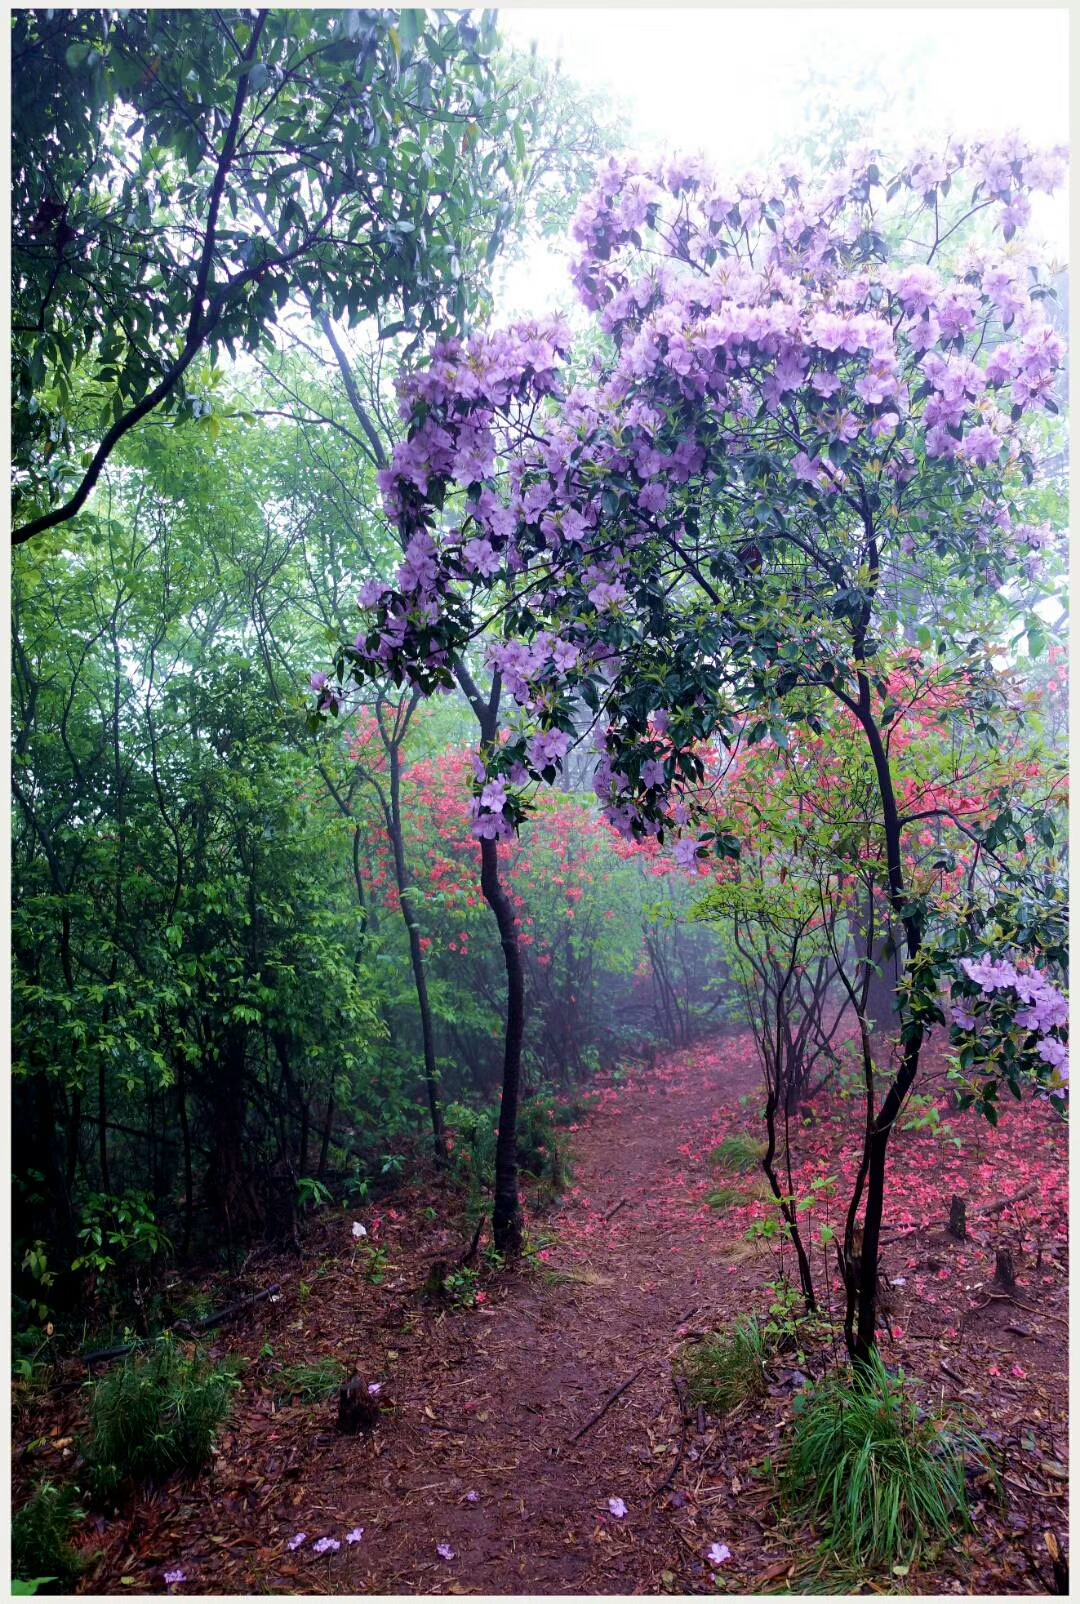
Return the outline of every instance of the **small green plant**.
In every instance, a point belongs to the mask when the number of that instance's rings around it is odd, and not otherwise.
[[[759,1167],[766,1151],[765,1144],[746,1130],[732,1131],[710,1154],[711,1162],[738,1173],[745,1173]]]
[[[332,1201],[332,1194],[327,1186],[314,1177],[302,1176],[297,1181],[297,1207],[300,1213],[324,1206]]]
[[[745,1196],[737,1187],[726,1186],[720,1188],[709,1194],[706,1200],[708,1207],[716,1209],[727,1208],[746,1201]]]
[[[385,1247],[371,1245],[367,1253],[367,1260],[364,1270],[365,1280],[372,1285],[381,1285],[385,1277],[385,1266],[388,1254]]]
[[[323,1359],[311,1364],[300,1363],[282,1367],[277,1381],[279,1401],[293,1399],[306,1404],[314,1404],[324,1401],[340,1388],[347,1376],[346,1369],[338,1360]]]
[[[95,1498],[105,1502],[114,1502],[124,1483],[156,1483],[179,1471],[196,1474],[209,1460],[216,1430],[229,1413],[233,1391],[238,1384],[229,1367],[187,1357],[169,1338],[161,1339],[148,1355],[132,1355],[94,1386],[90,1411],[91,1437],[83,1446]]]
[[[681,1357],[679,1368],[687,1383],[690,1398],[717,1415],[723,1415],[745,1399],[764,1396],[767,1391],[766,1366],[768,1351],[764,1332],[756,1318],[736,1321],[729,1332],[716,1333],[685,1351]]]
[[[963,1146],[962,1139],[955,1135],[950,1124],[942,1120],[933,1096],[911,1093],[905,1105],[906,1118],[900,1124],[901,1130],[930,1135],[938,1140],[941,1144],[950,1143],[959,1151]]]
[[[913,1394],[911,1381],[901,1373],[890,1374],[876,1350],[857,1375],[846,1367],[806,1390],[797,1400],[793,1436],[781,1481],[786,1504],[794,1513],[822,1525],[828,1549],[860,1563],[910,1563],[924,1539],[948,1534],[969,1522],[965,1489],[965,1461],[972,1460],[992,1474],[987,1452],[976,1435],[937,1412],[921,1410]]]
[[[452,1307],[464,1309],[476,1307],[478,1301],[479,1281],[479,1273],[470,1267],[462,1266],[446,1273],[443,1283],[444,1293]]]
[[[71,1545],[71,1532],[75,1521],[83,1518],[83,1512],[77,1508],[74,1488],[43,1480],[30,1499],[14,1516],[11,1529],[11,1563],[13,1575],[32,1578],[34,1582],[23,1582],[23,1591],[33,1591],[55,1581],[68,1582],[78,1575],[81,1565]]]
[[[49,1266],[46,1243],[39,1238],[25,1251],[22,1261],[22,1266],[37,1283],[42,1293],[48,1291],[55,1281],[56,1272]],[[44,1298],[31,1299],[28,1306],[32,1314],[43,1323],[49,1318],[49,1307]]]
[[[172,1242],[157,1223],[148,1195],[127,1190],[120,1196],[95,1193],[88,1197],[82,1209],[82,1226],[77,1233],[85,1251],[71,1262],[74,1270],[87,1269],[104,1276],[116,1268],[118,1254],[125,1255],[137,1263],[148,1264],[158,1257],[172,1251]]]
[[[551,1099],[538,1097],[530,1100],[523,1109],[517,1132],[517,1160],[522,1172],[536,1179],[545,1178],[555,1191],[560,1191],[564,1184],[563,1168],[554,1119],[554,1105]]]

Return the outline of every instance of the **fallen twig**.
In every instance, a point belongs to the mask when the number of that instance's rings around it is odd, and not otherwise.
[[[648,1361],[644,1361],[631,1376],[610,1394],[601,1406],[587,1422],[572,1436],[567,1440],[569,1444],[575,1443],[599,1422],[608,1409],[638,1378],[644,1370]]]
[[[629,1199],[624,1196],[603,1216],[604,1222],[609,1221],[622,1207],[628,1203]]]
[[[975,1208],[970,1211],[972,1215],[983,1216],[999,1212],[1012,1204],[1026,1199],[1038,1191],[1040,1182],[1033,1182],[1015,1194]]]

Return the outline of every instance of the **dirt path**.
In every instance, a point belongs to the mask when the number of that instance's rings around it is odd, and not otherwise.
[[[669,1355],[682,1317],[732,1293],[724,1265],[697,1249],[664,1201],[687,1166],[679,1150],[755,1082],[743,1052],[718,1047],[659,1066],[647,1082],[622,1091],[573,1138],[573,1188],[550,1223],[558,1238],[537,1272],[503,1281],[489,1310],[423,1321],[421,1328],[400,1338],[396,1376],[386,1384],[396,1408],[375,1458],[366,1444],[338,1444],[326,1467],[329,1484],[339,1463],[350,1497],[329,1525],[366,1529],[353,1554],[336,1556],[328,1582],[334,1591],[426,1592],[465,1587],[486,1594],[658,1591],[679,1547],[649,1488],[663,1480],[672,1453],[654,1455],[649,1439],[667,1441],[661,1416],[675,1413]],[[596,1424],[572,1441],[616,1388],[638,1376]],[[607,1506],[617,1496],[629,1511],[618,1521]],[[456,1556],[448,1563],[436,1550],[447,1542]]]
[[[84,1592],[162,1592],[164,1571],[184,1570],[183,1593],[599,1594],[713,1591],[706,1555],[711,1542],[730,1545],[729,1586],[754,1593],[788,1574],[796,1591],[814,1544],[780,1534],[754,1467],[773,1458],[799,1377],[774,1364],[770,1396],[735,1419],[685,1421],[672,1381],[671,1355],[689,1333],[765,1307],[774,1256],[745,1241],[746,1210],[709,1209],[705,1198],[718,1179],[707,1152],[730,1126],[754,1124],[760,1089],[750,1037],[736,1034],[664,1060],[632,1084],[609,1089],[572,1139],[572,1186],[554,1210],[529,1222],[534,1237],[551,1239],[522,1270],[487,1275],[478,1307],[441,1310],[421,1293],[431,1263],[462,1251],[462,1227],[436,1190],[407,1192],[384,1208],[360,1211],[371,1232],[358,1250],[348,1217],[330,1222],[315,1257],[260,1266],[260,1281],[281,1280],[283,1296],[213,1350],[247,1357],[242,1393],[212,1470],[189,1487],[173,1483],[143,1497],[123,1519],[87,1521],[86,1542],[101,1556],[82,1582]],[[896,1185],[900,1205],[916,1200],[928,1220],[954,1187],[975,1198],[1036,1162],[1047,1201],[1017,1230],[1018,1253],[1033,1234],[1039,1249],[1020,1291],[1025,1327],[1012,1305],[989,1302],[957,1333],[959,1300],[975,1300],[1011,1211],[995,1213],[986,1239],[959,1247],[938,1229],[904,1234],[892,1268],[907,1287],[906,1340],[889,1352],[909,1369],[978,1408],[1001,1447],[1013,1502],[1006,1513],[987,1503],[977,1551],[965,1541],[907,1588],[915,1591],[1045,1592],[1044,1530],[1061,1527],[1066,1359],[1063,1334],[1067,1298],[1063,1179],[1065,1133],[1031,1107],[992,1137],[976,1134],[944,1171],[937,1141],[909,1137]],[[373,1436],[349,1438],[335,1432],[333,1403],[281,1405],[284,1369],[330,1357],[379,1385],[382,1416]],[[831,1168],[850,1107],[839,1100],[807,1135]],[[81,1430],[75,1401],[55,1432],[60,1442]],[[369,1279],[373,1241],[386,1248],[378,1285]],[[982,1142],[1002,1143],[991,1168]]]

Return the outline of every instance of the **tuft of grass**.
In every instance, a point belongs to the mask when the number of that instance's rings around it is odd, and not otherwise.
[[[746,1173],[760,1166],[766,1151],[766,1144],[747,1131],[732,1131],[710,1154],[710,1162],[738,1173]]]
[[[728,1333],[717,1333],[685,1350],[680,1357],[679,1368],[686,1381],[690,1398],[718,1416],[728,1412],[743,1400],[764,1396],[767,1391],[765,1370],[768,1354],[765,1336],[757,1320],[752,1318],[737,1321]]]
[[[546,1283],[553,1286],[577,1284],[595,1287],[605,1287],[613,1284],[612,1278],[588,1268],[577,1269],[569,1268],[567,1269],[552,1269],[543,1271],[543,1278]]]
[[[83,1568],[70,1542],[73,1523],[84,1515],[77,1507],[74,1488],[43,1480],[31,1497],[14,1516],[11,1527],[11,1564],[13,1576],[25,1579],[24,1588],[32,1581],[38,1584],[29,1591],[44,1590],[50,1583],[70,1583]]]
[[[305,1404],[316,1404],[326,1400],[341,1387],[347,1378],[346,1368],[338,1360],[323,1359],[311,1364],[296,1364],[283,1366],[276,1380],[279,1400],[294,1399]]]
[[[807,1390],[797,1399],[793,1438],[780,1481],[786,1504],[797,1515],[811,1520],[824,1530],[827,1549],[857,1564],[910,1562],[924,1540],[970,1526],[965,1489],[965,1461],[974,1459],[986,1470],[991,1469],[984,1445],[972,1432],[939,1413],[922,1411],[912,1393],[910,1380],[901,1373],[892,1376],[876,1351],[867,1366],[856,1374],[846,1368]]]
[[[716,1209],[727,1208],[740,1203],[746,1201],[744,1193],[737,1187],[728,1186],[720,1188],[709,1194],[706,1200],[709,1207]]]
[[[170,1339],[162,1339],[147,1356],[132,1355],[94,1386],[90,1410],[91,1436],[83,1446],[94,1497],[106,1503],[114,1502],[125,1483],[157,1483],[175,1472],[198,1473],[210,1458],[216,1430],[230,1412],[233,1391],[238,1384],[228,1365],[214,1365],[185,1355]]]

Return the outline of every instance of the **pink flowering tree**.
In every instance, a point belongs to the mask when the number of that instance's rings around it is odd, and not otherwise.
[[[966,985],[957,950],[935,942],[935,906],[905,878],[904,819],[890,756],[892,652],[914,622],[964,674],[970,719],[993,726],[990,628],[1035,599],[1054,536],[1027,518],[1039,421],[1053,412],[1064,343],[1044,315],[1045,286],[1021,237],[1033,190],[1051,190],[1063,176],[1063,153],[1037,153],[1018,140],[920,155],[893,174],[865,154],[811,186],[796,170],[725,184],[692,161],[646,172],[635,161],[611,161],[576,222],[575,282],[603,337],[574,371],[565,328],[531,325],[437,348],[428,367],[401,386],[407,433],[381,483],[407,553],[395,586],[370,586],[361,599],[368,618],[320,695],[321,712],[340,710],[352,682],[385,675],[428,691],[451,683],[455,665],[479,649],[516,710],[503,740],[484,738],[478,755],[473,830],[483,842],[503,840],[526,816],[532,787],[556,777],[571,741],[588,733],[599,748],[594,786],[608,820],[630,838],[675,836],[679,862],[738,849],[736,839],[696,818],[693,794],[705,771],[700,748],[740,727],[785,746],[794,723],[818,727],[820,698],[846,708],[864,742],[877,787],[883,905],[900,934],[902,1027],[896,1061],[868,1071],[866,1139],[845,1233],[852,1354],[865,1359],[874,1343],[876,1275],[888,1142],[917,1071],[926,1028],[942,1019],[941,980]],[[863,1251],[857,1266],[851,1244],[861,1211]]]

